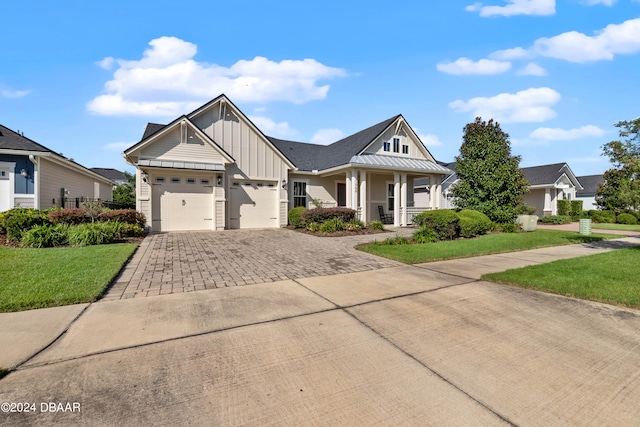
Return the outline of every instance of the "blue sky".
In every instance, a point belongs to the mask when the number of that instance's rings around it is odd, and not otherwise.
[[[513,153],[522,156],[521,167],[567,161],[576,175],[600,174],[610,167],[607,159],[600,156],[602,144],[617,138],[616,122],[640,116],[640,0],[578,0],[394,1],[255,1],[233,2],[193,1],[188,3],[119,1],[83,2],[70,0],[59,2],[13,2],[3,5],[3,24],[0,28],[0,123],[88,167],[108,167],[133,171],[122,159],[121,151],[139,140],[147,122],[167,123],[224,92],[267,135],[306,142],[329,143],[400,113],[405,117],[437,160],[451,161],[459,152],[464,126],[478,116],[496,119],[511,137]]]

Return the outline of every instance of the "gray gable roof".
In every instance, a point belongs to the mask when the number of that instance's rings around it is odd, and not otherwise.
[[[391,118],[356,133],[331,144],[326,146],[284,140],[268,137],[271,142],[275,146],[300,170],[308,171],[317,170],[323,170],[342,165],[348,164],[353,156],[358,154],[363,150],[397,119],[401,115],[397,115]]]
[[[525,178],[529,181],[531,185],[550,185],[556,182],[564,173],[569,172],[568,176],[571,180],[573,174],[566,163],[557,163],[555,164],[545,165],[522,168],[520,169],[524,174]]]
[[[581,190],[577,190],[576,193],[577,196],[584,196],[595,195],[596,191],[599,186],[599,184],[604,183],[604,179],[603,175],[591,175],[587,176],[583,176],[577,177],[578,180],[584,188]]]
[[[53,151],[10,129],[0,124],[0,149],[4,149],[39,152],[47,152],[54,153]]]
[[[162,124],[152,123],[148,123],[146,127],[143,135],[141,139],[142,140],[143,140],[150,136],[154,134],[165,127],[166,125]]]
[[[93,168],[89,168],[93,171],[104,177],[113,181],[127,181],[128,179],[126,175],[122,172],[118,170],[111,168],[99,168],[95,167]]]
[[[442,187],[443,190],[447,189],[451,184],[457,180],[457,175],[455,172],[451,174],[446,176],[445,177],[442,182],[443,186]],[[414,180],[414,187],[423,186],[429,185],[430,181],[429,178],[419,178]],[[439,161],[437,161],[438,164],[452,171],[455,171],[456,162],[452,162],[448,163]]]

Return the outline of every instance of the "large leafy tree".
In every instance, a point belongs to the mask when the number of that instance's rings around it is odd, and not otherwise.
[[[458,181],[452,188],[455,203],[458,207],[476,210],[484,213],[492,220],[499,223],[509,223],[513,221],[517,213],[518,207],[522,205],[522,197],[528,190],[528,183],[519,167],[520,157],[511,155],[509,135],[501,130],[499,124],[491,119],[487,123],[478,116],[474,122],[467,124],[464,129],[463,142],[460,149],[460,155],[455,158]]]
[[[603,146],[603,154],[609,158],[614,167],[604,173],[605,182],[598,189],[596,193],[596,202],[602,208],[618,212],[631,209],[640,210],[640,117],[634,120],[620,121],[614,125],[620,129],[619,134],[620,140],[612,141]]]

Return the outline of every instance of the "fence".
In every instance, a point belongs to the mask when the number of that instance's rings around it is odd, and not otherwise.
[[[84,202],[101,202],[103,207],[111,209],[135,209],[135,205],[131,205],[110,201],[105,200],[82,197],[72,198],[68,198],[64,197],[64,208],[80,208]]]

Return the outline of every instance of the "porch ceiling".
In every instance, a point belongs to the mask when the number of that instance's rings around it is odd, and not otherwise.
[[[376,155],[372,154],[354,155],[350,161],[350,165],[363,165],[374,168],[408,171],[418,173],[431,173],[444,174],[448,175],[454,173],[451,170],[434,162],[422,159],[405,158],[401,157]]]

